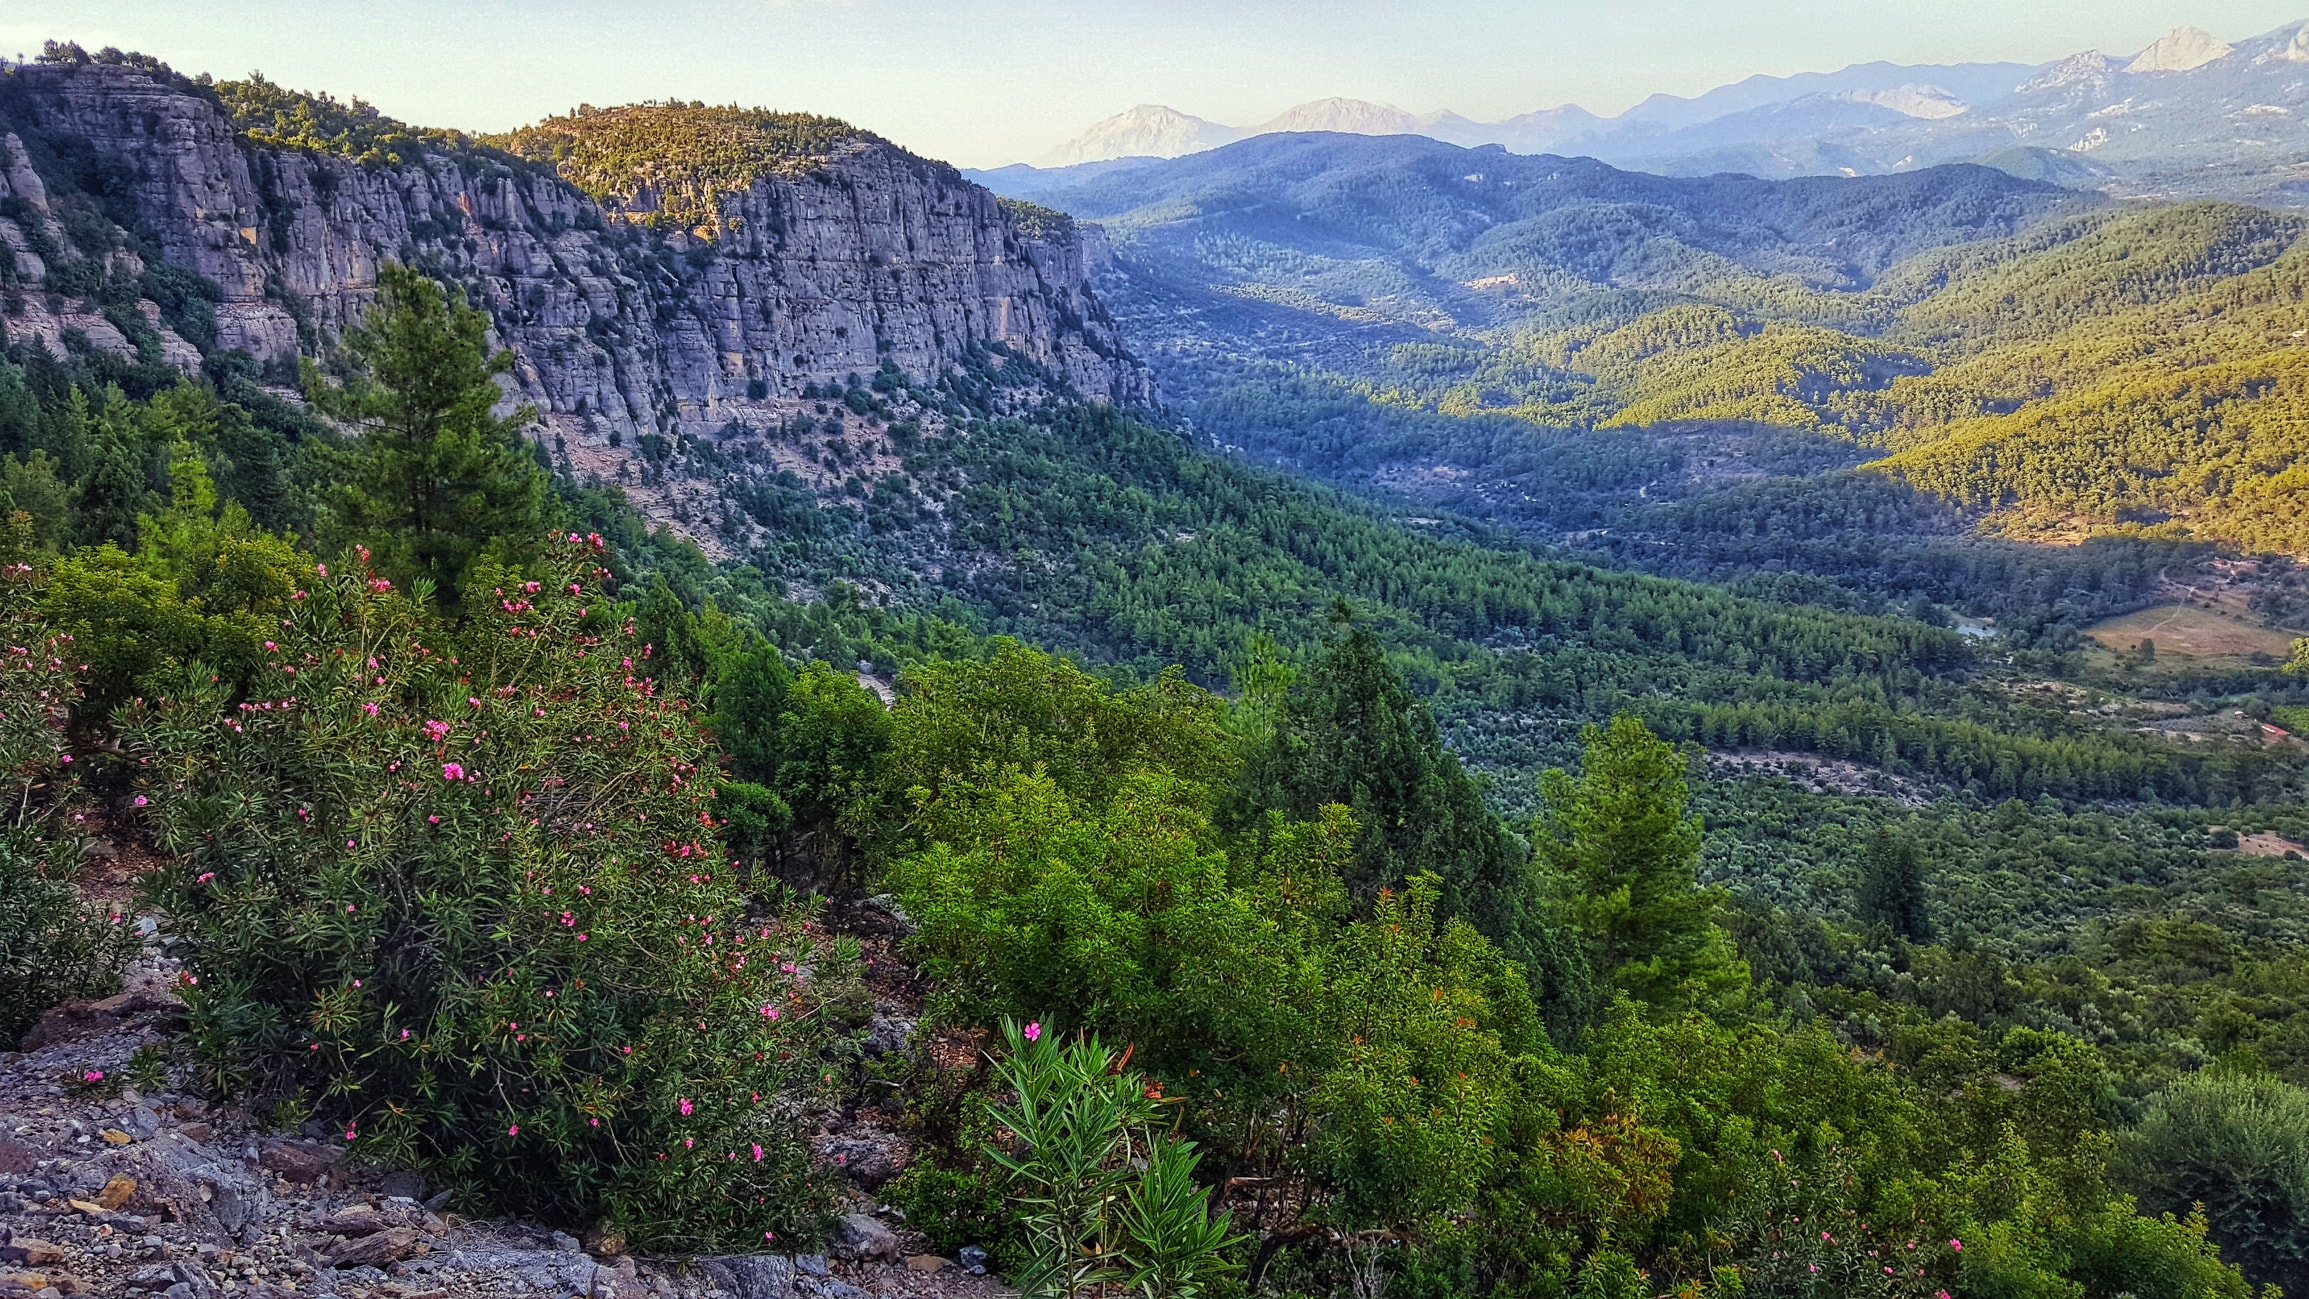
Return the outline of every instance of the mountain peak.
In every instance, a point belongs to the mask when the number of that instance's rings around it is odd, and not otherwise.
[[[2113,60],[2096,50],[2089,50],[2064,59],[2045,68],[2019,88],[2024,92],[2045,90],[2095,81],[2107,77],[2113,69]]]
[[[1159,104],[1142,104],[1095,124],[1080,135],[1036,159],[1035,167],[1051,168],[1129,157],[1173,158],[1235,142],[1245,133]]]
[[[2190,71],[2231,54],[2233,47],[2200,28],[2183,25],[2175,28],[2142,51],[2125,69],[2128,73],[2165,73]]]
[[[1966,112],[1966,104],[1946,90],[1936,86],[1910,83],[1890,89],[1845,92],[1841,97],[1850,102],[1873,104],[1899,113],[1906,117],[1938,121]]]
[[[1297,105],[1256,129],[1253,134],[1296,132],[1330,132],[1371,135],[1420,134],[1425,124],[1420,118],[1393,106],[1346,98],[1331,97]]]

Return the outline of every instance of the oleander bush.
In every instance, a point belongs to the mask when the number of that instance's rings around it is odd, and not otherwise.
[[[35,614],[42,580],[30,566],[18,563],[0,573],[0,723],[0,787],[8,800],[0,813],[0,1045],[12,1046],[46,1009],[66,1000],[112,992],[133,944],[133,931],[111,915],[82,903],[75,887],[84,839],[72,829],[83,814],[72,809],[77,788],[59,719],[77,694],[71,637],[51,634]]]
[[[856,943],[825,944],[807,908],[749,913],[713,817],[717,757],[681,701],[657,694],[645,647],[605,597],[598,541],[569,538],[531,579],[500,571],[474,578],[464,626],[451,630],[362,564],[316,569],[291,603],[251,697],[236,700],[197,662],[118,716],[122,740],[144,770],[139,793],[168,862],[149,885],[184,953],[191,1042],[218,1091],[287,1098],[327,1119],[360,1156],[421,1166],[453,1184],[472,1205],[610,1227],[638,1243],[673,1249],[738,1248],[813,1232],[826,1204],[794,1120],[830,1079],[823,1014],[855,982]]]

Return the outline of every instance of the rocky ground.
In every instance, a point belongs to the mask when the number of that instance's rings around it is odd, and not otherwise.
[[[156,944],[146,947],[119,996],[52,1010],[14,1052],[0,1052],[0,1296],[165,1296],[169,1299],[306,1295],[416,1299],[507,1295],[596,1299],[998,1299],[1011,1293],[997,1278],[928,1252],[924,1239],[870,1195],[905,1165],[906,1144],[871,1112],[835,1118],[813,1140],[820,1154],[852,1186],[852,1200],[824,1254],[641,1259],[531,1223],[463,1220],[415,1173],[357,1166],[318,1135],[261,1132],[246,1113],[182,1091],[187,1080],[165,1066],[179,1005],[170,993],[178,969]],[[906,1050],[914,1028],[912,981],[889,951],[889,934],[866,939],[881,958],[870,1050]]]

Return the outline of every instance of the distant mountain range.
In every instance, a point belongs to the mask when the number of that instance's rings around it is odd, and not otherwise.
[[[1738,172],[1767,177],[1886,174],[1954,161],[1980,161],[2029,178],[2137,195],[2218,195],[2287,204],[2309,202],[2309,132],[2299,120],[2309,109],[2309,23],[2295,23],[2234,45],[2193,26],[2178,28],[2132,56],[2114,57],[2090,50],[2050,64],[1972,63],[1940,65],[1856,64],[1837,72],[1754,77],[1689,98],[1658,94],[1611,118],[1569,104],[1486,124],[1451,112],[1414,114],[1392,106],[1336,97],[1300,105],[1248,129],[1211,122],[1164,106],[1144,105],[1105,121],[1027,165],[993,171],[997,188],[1038,188],[1025,172],[1136,158],[1174,158],[1262,135],[1301,132],[1423,136],[1464,147],[1496,145],[1514,153],[1588,155],[1617,165],[1671,176]]]

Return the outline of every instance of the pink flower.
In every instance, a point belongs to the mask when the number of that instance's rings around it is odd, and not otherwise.
[[[83,1083],[93,1083],[101,1081],[105,1075],[101,1070],[90,1069],[83,1073]]]
[[[137,807],[143,807],[148,805],[148,799],[142,795],[137,795],[133,801],[133,805]]]
[[[693,1111],[693,1104],[688,1098],[680,1098],[678,1107],[680,1114],[685,1117],[691,1115]]]
[[[519,1131],[518,1124],[508,1126],[508,1136],[517,1136]]]
[[[1038,1041],[1042,1031],[1039,1021],[1031,1021],[1024,1030],[1024,1036],[1029,1042]]]
[[[1962,1247],[1961,1240],[1953,1238],[1949,1241],[1950,1248],[1955,1251],[1961,1251]]]
[[[368,702],[363,705],[364,710],[369,716],[374,717],[379,714],[379,706],[373,702]]]
[[[453,782],[465,779],[465,771],[460,764],[452,762],[443,764],[442,771],[444,780]]]
[[[757,1143],[752,1145],[753,1162],[759,1163],[763,1161],[764,1155],[763,1148]]]
[[[761,1014],[769,1019],[775,1020],[779,1018],[779,1010],[773,1005],[765,1004],[761,1009]]]

